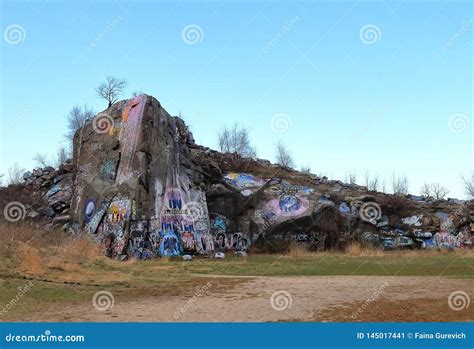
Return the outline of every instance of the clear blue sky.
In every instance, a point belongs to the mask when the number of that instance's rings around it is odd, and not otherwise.
[[[135,91],[142,91],[156,97],[173,116],[180,113],[190,125],[198,143],[216,148],[217,131],[236,122],[250,129],[259,157],[274,160],[274,147],[278,139],[282,139],[293,153],[297,165],[310,164],[312,172],[343,180],[348,170],[357,171],[360,183],[366,170],[386,180],[388,189],[392,172],[408,176],[411,192],[416,194],[424,182],[438,182],[450,188],[452,197],[465,197],[460,177],[469,175],[473,169],[473,47],[474,18],[472,2],[384,1],[359,2],[347,1],[234,1],[230,2],[174,1],[93,1],[18,0],[1,2],[1,129],[0,174],[15,162],[28,169],[34,166],[33,157],[37,152],[54,154],[66,131],[65,116],[74,104],[87,104],[97,112],[105,108],[105,103],[96,97],[94,89],[109,74],[128,80],[127,98]],[[284,133],[275,132],[271,126],[272,117],[280,112],[291,118],[291,127]],[[189,25],[198,26],[197,39],[191,35],[183,39],[183,29]],[[365,38],[363,27],[371,25]],[[375,28],[375,37],[370,37],[370,28]]]

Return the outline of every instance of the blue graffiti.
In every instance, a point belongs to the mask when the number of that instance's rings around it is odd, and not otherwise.
[[[84,220],[86,223],[90,222],[96,211],[96,205],[94,201],[90,199],[86,202],[84,209]]]
[[[280,198],[279,203],[280,209],[285,212],[297,211],[301,206],[301,202],[300,199],[294,196],[289,195],[285,195]]]
[[[160,245],[160,255],[166,257],[179,256],[181,253],[181,246],[179,241],[179,237],[177,235],[174,231],[169,231],[167,232],[162,234]]]
[[[167,193],[169,208],[174,209],[180,209],[181,211],[182,205],[182,201],[180,193],[175,191],[171,191]]]
[[[222,217],[216,217],[212,224],[212,228],[221,230],[225,232],[226,230],[227,232],[227,227],[226,223]]]

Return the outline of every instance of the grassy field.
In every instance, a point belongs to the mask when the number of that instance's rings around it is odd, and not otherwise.
[[[0,321],[13,320],[32,311],[37,311],[43,306],[58,304],[90,301],[94,293],[103,289],[111,290],[116,297],[136,298],[166,295],[192,295],[198,285],[202,285],[206,278],[219,278],[218,287],[223,290],[234,287],[246,277],[257,276],[320,276],[343,275],[388,276],[436,276],[458,278],[474,278],[474,251],[441,252],[437,251],[416,251],[382,252],[357,249],[351,249],[344,253],[309,253],[299,249],[294,249],[283,255],[251,255],[245,258],[229,255],[223,260],[219,260],[196,257],[190,262],[185,262],[178,259],[157,259],[149,261],[133,261],[119,262],[102,257],[96,246],[85,240],[73,241],[67,239],[52,243],[36,238],[17,240],[16,238],[3,236],[0,248]],[[19,289],[31,282],[31,288],[18,299]],[[11,304],[14,299],[14,303],[7,312],[1,312],[6,304]]]

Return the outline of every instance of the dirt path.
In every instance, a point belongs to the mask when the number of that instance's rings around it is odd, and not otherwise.
[[[70,304],[66,307],[55,306],[31,315],[28,321],[197,321],[222,322],[247,321],[344,321],[329,310],[339,306],[346,308],[354,305],[356,310],[370,299],[366,314],[384,312],[379,309],[376,302],[387,300],[401,307],[406,302],[437,302],[450,311],[447,305],[450,292],[461,290],[467,292],[474,303],[474,282],[469,279],[426,277],[337,276],[327,277],[262,277],[248,278],[234,287],[219,293],[213,291],[213,283],[219,283],[219,278],[212,279],[206,286],[206,280],[194,297],[177,296],[136,299],[116,298],[114,305],[110,310],[97,311],[91,303]],[[425,309],[428,313],[412,321],[432,321],[430,311]],[[472,315],[474,304],[464,310],[464,321],[467,312]],[[383,321],[390,321],[390,313],[386,316]],[[459,313],[452,311],[454,317]],[[432,311],[440,311],[434,307]]]

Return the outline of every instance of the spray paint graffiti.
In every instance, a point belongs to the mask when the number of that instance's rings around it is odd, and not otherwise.
[[[190,251],[194,251],[196,247],[195,242],[194,235],[190,231],[186,231],[181,234],[181,238],[183,247],[183,250],[186,252]]]
[[[166,257],[172,257],[181,255],[182,252],[180,243],[178,235],[174,232],[173,231],[169,231],[165,233],[163,233],[160,237],[160,255]]]
[[[216,251],[225,251],[227,247],[228,247],[226,234],[222,232],[215,234],[214,247]]]
[[[279,233],[272,236],[272,240],[273,239],[292,242],[297,244],[306,245],[318,245],[321,240],[320,234],[313,232],[290,231],[286,233]]]
[[[191,189],[185,190],[190,187],[187,178],[180,178],[177,173],[169,177],[166,188],[163,194],[163,188],[160,181],[155,182],[155,209],[159,209],[157,215],[159,223],[158,230],[161,234],[160,241],[160,255],[163,250],[169,255],[173,255],[176,253],[205,253],[213,249],[213,244],[208,241],[212,240],[209,236],[210,223],[205,193]],[[172,245],[172,241],[175,236],[177,239],[180,248],[171,252],[169,248],[164,248],[166,243],[166,246]]]
[[[95,212],[86,225],[86,228],[89,234],[95,234],[101,222],[107,211],[109,205],[110,204],[106,201],[101,204],[99,209]],[[87,209],[87,204],[86,207]]]
[[[297,196],[288,195],[284,195],[276,199],[272,199],[268,202],[267,206],[267,210],[275,215],[280,216],[298,216],[304,213],[309,207],[309,202],[306,198]]]
[[[208,233],[202,233],[198,231],[195,234],[196,248],[199,253],[208,253],[214,251],[214,242],[211,235]]]
[[[96,205],[94,200],[90,199],[89,198],[86,202],[84,209],[84,220],[87,224],[92,219],[96,211]]]
[[[452,249],[456,248],[456,237],[453,235],[446,232],[439,232],[434,235],[433,240],[434,247],[436,247],[446,249]]]
[[[224,174],[224,178],[225,182],[236,188],[240,190],[251,189],[257,189],[261,187],[265,184],[265,180],[257,176],[245,173],[238,173],[232,172],[225,175]]]
[[[130,200],[125,198],[114,198],[112,201],[108,209],[107,221],[104,227],[105,234],[110,237],[111,243],[112,256],[124,255],[127,251],[126,250],[128,243],[125,228],[126,222],[130,219],[131,204]]]
[[[231,236],[231,245],[233,250],[236,251],[246,251],[249,249],[250,245],[250,239],[247,234],[239,233],[228,234]]]
[[[130,237],[128,243],[128,251],[129,255],[137,259],[149,259],[153,257],[152,244],[147,236],[148,221],[139,221],[137,222],[132,222],[130,230]]]
[[[158,231],[154,231],[149,233],[148,237],[150,244],[150,249],[153,256],[158,256],[160,253],[160,235]]]
[[[228,226],[228,222],[227,218],[221,215],[217,215],[211,222],[211,227],[213,231],[220,232],[227,232]]]
[[[462,229],[456,237],[456,246],[461,248],[472,247],[472,246],[474,242],[474,238],[471,234],[470,229],[466,226],[463,230]]]
[[[211,231],[213,239],[213,246],[216,251],[224,251],[232,246],[232,245],[228,238],[229,234],[227,234],[228,232],[229,223],[227,218],[221,215],[215,215],[211,222]]]
[[[131,207],[129,199],[115,199],[111,204],[108,211],[108,222],[113,223],[118,222],[122,222],[129,219]]]
[[[402,218],[402,222],[407,225],[417,226],[421,226],[423,222],[423,215],[413,215],[413,216]]]
[[[280,217],[281,216],[298,216],[304,213],[309,207],[309,200],[305,197],[313,191],[313,189],[302,186],[294,186],[284,180],[283,182],[272,185],[269,189],[269,192],[277,196],[269,201],[266,208],[267,215]]]
[[[103,180],[112,183],[115,181],[117,168],[118,159],[107,159],[102,162],[99,167],[99,177]]]
[[[121,146],[121,157],[116,178],[116,183],[120,184],[131,179],[133,177],[132,166],[135,153],[140,133],[140,127],[143,115],[143,111],[146,103],[146,96],[140,95],[128,101],[126,108],[127,112],[122,115],[122,128],[119,139]]]

